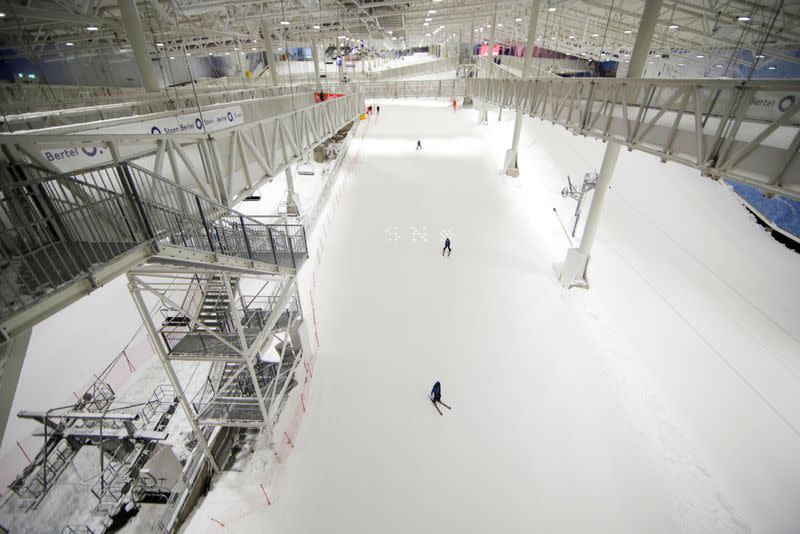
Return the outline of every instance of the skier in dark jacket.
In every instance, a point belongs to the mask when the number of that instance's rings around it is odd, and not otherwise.
[[[441,385],[439,381],[436,381],[431,391],[430,395],[430,399],[436,408],[438,412],[442,415],[442,413],[437,404],[440,404],[448,409],[451,409],[451,407],[441,401]]]
[[[418,140],[417,143],[416,150],[422,150],[421,141],[422,140]]]
[[[450,237],[446,238],[442,252],[442,256],[444,256],[445,249],[447,252],[448,257],[450,256],[451,252],[451,243],[449,238]]]

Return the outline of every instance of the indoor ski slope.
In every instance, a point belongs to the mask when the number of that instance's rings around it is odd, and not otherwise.
[[[527,118],[521,144],[520,179],[508,179],[498,170],[513,129],[513,112],[491,113],[489,126],[477,126],[477,110],[452,111],[447,102],[382,101],[380,116],[360,124],[343,170],[343,195],[331,219],[321,260],[314,253],[303,274],[305,295],[313,286],[320,344],[311,397],[294,449],[278,480],[268,484],[273,506],[267,507],[258,484],[266,481],[261,450],[241,473],[226,473],[190,519],[185,532],[234,532],[317,533],[660,532],[799,532],[800,526],[800,257],[770,239],[722,185],[700,178],[696,172],[642,154],[622,152],[590,268],[591,290],[563,290],[555,275],[569,245],[552,208],[557,208],[567,226],[574,203],[559,196],[569,174],[574,178],[599,168],[604,145]],[[435,379],[443,382],[443,399],[454,408],[440,416],[426,398]],[[445,235],[453,239],[453,257],[440,256]]]

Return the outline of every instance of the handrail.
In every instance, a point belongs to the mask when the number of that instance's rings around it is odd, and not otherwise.
[[[719,179],[729,179],[753,186],[766,193],[800,199],[800,161],[795,157],[800,140],[800,90],[793,80],[707,80],[580,78],[524,80],[490,80],[474,79],[467,82],[467,95],[504,107],[515,109],[565,127],[574,133],[617,142],[633,150],[639,150],[697,169],[704,175]]]
[[[289,224],[264,224],[129,162],[118,164],[105,164],[84,171],[47,176],[42,169],[21,165],[0,169],[0,310],[0,327],[7,336],[6,321],[77,281],[86,279],[95,284],[95,274],[136,252],[127,268],[137,265],[151,256],[173,250],[211,253],[215,262],[224,258],[237,261],[244,260],[261,272],[293,272],[307,257],[305,231],[302,226]],[[55,311],[51,310],[34,323]]]

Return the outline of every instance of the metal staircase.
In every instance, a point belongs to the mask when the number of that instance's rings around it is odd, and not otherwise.
[[[307,256],[305,232],[301,225],[269,225],[263,224],[130,163],[124,162],[70,174],[50,175],[44,169],[23,165],[0,168],[0,336],[10,338],[120,274],[147,261],[183,266],[210,265],[234,272],[293,274]]]

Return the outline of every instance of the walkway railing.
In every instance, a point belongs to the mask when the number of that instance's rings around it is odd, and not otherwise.
[[[800,145],[800,90],[794,81],[768,80],[738,81],[734,80],[593,79],[473,80],[467,81],[467,94],[503,107],[512,108],[563,126],[577,134],[618,142],[628,147],[655,155],[666,161],[673,161],[699,169],[703,175],[734,180],[757,187],[765,192],[800,199],[800,162],[796,156]]]
[[[106,165],[78,173],[49,176],[43,169],[27,166],[0,169],[0,324],[0,331],[10,338],[81,295],[61,301],[59,292],[80,281],[88,282],[86,292],[156,254],[173,261],[186,261],[189,256],[201,261],[241,268],[245,266],[267,273],[293,272],[307,257],[305,231],[301,225],[265,225],[130,163]]]

